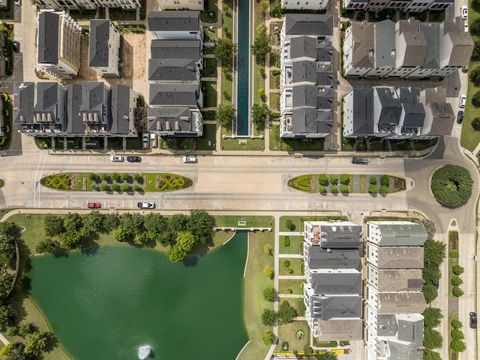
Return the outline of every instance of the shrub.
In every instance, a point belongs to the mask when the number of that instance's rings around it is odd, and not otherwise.
[[[291,264],[289,260],[288,259],[284,261],[284,266],[288,268],[288,266],[289,268]]]
[[[305,355],[309,356],[313,355],[314,351],[313,353],[313,348],[311,346],[307,345],[304,347],[304,351]]]
[[[451,349],[456,352],[463,352],[466,350],[466,346],[464,341],[459,339],[455,339],[451,341],[450,346]]]
[[[336,185],[330,185],[330,191],[332,194],[336,194],[338,193],[338,189]]]
[[[439,353],[437,352],[426,349],[423,356],[423,360],[442,360],[442,359]]]
[[[457,264],[456,264],[452,266],[452,272],[456,275],[460,275],[464,272],[464,268],[461,266]]]
[[[135,185],[134,187],[134,191],[137,192],[141,193],[145,191],[144,190],[143,187],[139,185]]]
[[[269,287],[264,289],[263,294],[265,300],[270,302],[274,302],[275,301],[276,293],[275,289],[273,287]]]
[[[324,186],[320,186],[319,188],[319,192],[322,194],[326,194],[327,192],[327,188]]]
[[[475,19],[470,25],[469,30],[471,34],[476,35],[480,35],[480,19]]]
[[[144,180],[143,176],[139,174],[135,174],[134,176],[134,180],[139,184],[143,184]]]
[[[124,192],[131,192],[131,186],[128,184],[122,184],[121,187],[121,191]]]
[[[327,175],[323,174],[320,174],[318,178],[319,180],[319,184],[323,186],[328,186],[328,184],[329,184]]]
[[[130,180],[130,175],[127,173],[123,173],[121,176],[122,181],[127,182],[131,181]]]
[[[344,174],[340,175],[340,180],[341,184],[348,185],[350,182],[350,176],[347,174]]]
[[[292,268],[288,268],[287,272],[289,273],[287,274],[293,274],[294,270]]]
[[[115,192],[120,192],[121,190],[121,189],[120,185],[119,185],[115,183],[114,182],[111,186],[111,190]]]
[[[458,329],[453,329],[451,332],[451,338],[455,340],[459,340],[464,339],[464,335],[462,331]]]
[[[470,70],[469,75],[470,79],[476,86],[480,85],[480,67],[473,68],[475,69]]]
[[[477,117],[473,119],[472,124],[473,129],[477,131],[480,131],[480,117]]]
[[[263,343],[268,346],[269,345],[273,344],[275,337],[272,331],[265,331],[267,332],[263,332],[262,337]]]
[[[100,179],[103,181],[109,182],[110,180],[110,176],[108,174],[104,173],[103,173],[101,174],[100,175]]]
[[[370,185],[368,188],[368,192],[371,194],[376,194],[378,190],[376,185]]]
[[[388,187],[382,185],[382,186],[379,187],[379,193],[382,195],[386,195],[388,192]]]
[[[280,305],[279,307],[278,316],[279,319],[281,324],[286,324],[292,322],[294,319],[298,314],[295,308],[291,306],[289,302],[287,301],[283,301]]]
[[[265,276],[266,277],[270,279],[273,279],[274,275],[274,270],[271,268],[267,266],[266,266],[263,271],[263,272]]]
[[[273,76],[277,76],[281,74],[281,71],[277,69],[273,69],[272,71],[271,69],[271,72]]]
[[[111,174],[111,178],[115,181],[117,182],[121,182],[122,180],[121,175],[118,173],[115,172]]]
[[[93,182],[96,182],[98,179],[98,175],[94,173],[90,173],[88,176],[89,180]]]
[[[432,350],[438,348],[442,346],[443,339],[441,335],[438,331],[426,327],[424,330],[424,344],[425,348]]]
[[[439,325],[443,316],[440,309],[436,308],[429,307],[424,310],[423,314],[424,318],[424,327],[427,328],[433,328]]]
[[[464,283],[463,282],[462,279],[458,276],[454,276],[451,280],[451,284],[454,286],[459,286]]]
[[[384,186],[388,187],[390,184],[390,179],[388,175],[382,175],[380,179],[380,183],[383,187]]]
[[[340,188],[340,192],[343,194],[348,194],[349,192],[349,186],[347,185],[341,185]]]
[[[449,208],[457,208],[467,203],[472,193],[472,189],[473,181],[468,170],[462,167],[454,165],[445,165],[433,173],[431,184],[431,189],[437,201],[442,205]]]
[[[273,254],[273,250],[271,245],[269,244],[265,244],[264,249],[264,254],[268,256],[272,255]]]
[[[110,191],[110,186],[106,184],[102,183],[99,188],[100,188],[101,191],[106,191],[104,192]]]
[[[372,185],[376,185],[377,183],[377,177],[375,176],[371,176],[369,179],[369,183]]]
[[[338,180],[337,176],[335,175],[331,175],[330,174],[329,179],[330,184],[337,184]]]
[[[289,247],[290,245],[290,238],[289,236],[285,236],[283,240],[283,242],[285,247]]]
[[[275,322],[277,319],[277,314],[272,310],[265,309],[262,315],[262,321],[265,326],[273,326]]]
[[[438,294],[438,292],[435,286],[431,284],[425,284],[422,289],[424,296],[425,300],[427,303],[431,303],[433,300],[437,298]]]
[[[459,297],[463,295],[464,293],[462,289],[460,287],[456,286],[454,287],[453,288],[452,293],[455,297]]]
[[[463,326],[462,322],[457,319],[452,319],[450,323],[453,328],[455,329],[459,329],[463,327]]]
[[[286,224],[287,229],[291,230],[289,231],[294,231],[296,227],[294,222],[290,219],[287,219],[285,224]]]
[[[480,107],[480,91],[476,91],[472,97],[471,101],[475,108],[476,107]]]

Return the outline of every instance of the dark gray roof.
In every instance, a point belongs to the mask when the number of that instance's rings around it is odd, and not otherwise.
[[[331,41],[319,40],[310,36],[297,36],[290,39],[290,58],[293,59],[301,57],[309,57],[321,62],[328,62],[332,61],[333,53],[333,49]]]
[[[19,124],[23,122],[33,122],[33,111],[35,95],[35,83],[31,82],[15,82],[14,87],[14,94],[15,92],[14,101],[14,119],[15,123]]]
[[[58,46],[59,24],[59,15],[49,11],[41,11],[38,16],[39,17],[38,34],[38,63],[43,63],[56,64],[58,61]]]
[[[130,87],[123,85],[112,85],[111,90],[112,117],[112,121],[110,131],[111,134],[122,135],[135,135],[135,131],[133,114],[130,110],[130,105],[131,91]]]
[[[149,59],[149,74],[148,79],[152,81],[176,81],[180,82],[197,80],[197,72],[196,61],[192,59]]]
[[[179,106],[177,107],[190,106],[197,107],[198,89],[198,84],[191,83],[183,84],[178,83],[170,84],[156,84],[152,83],[150,86],[150,99],[149,104],[157,106],[166,105]]]
[[[374,125],[373,120],[373,88],[354,88],[353,91],[353,135],[369,135],[373,134]]]
[[[311,61],[306,60],[304,61],[299,61],[293,62],[292,67],[292,83],[303,82],[310,82],[314,84],[326,86],[331,86],[333,82],[333,73],[331,65],[324,65]]]
[[[199,13],[198,11],[156,11],[152,12],[149,12],[147,20],[148,26],[148,30],[153,31],[200,31],[201,25]]]
[[[358,249],[344,249],[340,250],[336,249],[329,251],[318,246],[312,246],[308,248],[307,260],[308,266],[311,270],[316,269],[360,269],[360,253]]]
[[[315,85],[302,85],[293,87],[293,96],[292,94],[293,102],[293,108],[299,107],[308,106],[306,107],[318,108],[318,98],[323,95],[324,89],[320,88]]]
[[[402,127],[403,127],[402,131],[409,131],[406,129],[419,128],[423,127],[425,120],[425,109],[423,104],[419,103],[419,97],[420,91],[418,88],[410,87],[402,87],[398,89],[400,100],[402,104],[403,108],[403,115],[404,119]]]
[[[319,295],[340,294],[361,294],[362,290],[362,274],[359,272],[329,272],[310,273],[309,281],[313,289],[315,294]]]
[[[428,23],[421,23],[420,28],[424,35],[426,42],[427,46],[426,51],[425,61],[422,68],[434,69],[438,69],[440,65],[440,58],[439,60],[440,52],[440,23],[435,23],[430,22]]]
[[[67,97],[67,114],[68,118],[67,127],[67,133],[72,134],[83,134],[85,130],[80,113],[80,107],[82,103],[82,84],[70,84],[67,89],[68,96]]]
[[[89,66],[94,67],[107,67],[109,64],[109,40],[110,28],[111,24],[110,20],[100,19],[90,19],[89,46]]]
[[[326,248],[337,249],[341,248],[344,249],[354,249],[360,247],[362,227],[359,225],[333,225],[335,226],[322,225],[321,230],[321,244],[322,248]]]
[[[194,120],[192,117],[192,110],[188,107],[162,107],[158,108],[148,108],[148,114],[149,124],[148,122],[149,131],[164,131],[180,133],[195,133],[195,127]]]
[[[192,59],[198,61],[201,57],[201,40],[181,40],[161,39],[157,39],[151,41],[151,57],[155,59]]]
[[[335,318],[360,318],[362,314],[362,299],[360,295],[350,296],[314,296],[309,296],[309,308],[311,316],[315,319],[328,320]]]
[[[382,21],[374,24],[375,34],[375,67],[388,67],[395,68],[395,24],[389,19]]]
[[[331,111],[319,111],[315,109],[309,108],[299,108],[297,109],[293,109],[292,114],[292,125],[293,127],[292,132],[296,134],[304,134],[306,133],[311,134],[315,134],[330,133],[332,129],[333,123],[333,116]]]
[[[103,122],[106,120],[103,116],[106,110],[105,109],[110,107],[108,95],[108,90],[103,82],[83,82],[82,85],[82,102],[80,108],[80,112],[85,113],[96,113],[101,121]]]
[[[396,93],[394,89],[389,87],[375,87],[375,97],[379,102],[380,106],[378,114],[378,126],[379,128],[395,126],[399,124],[402,111],[402,105],[399,98],[396,97]]]
[[[285,29],[285,33],[288,35],[310,35],[319,36],[317,35],[331,36],[333,33],[333,15],[315,14],[286,14],[284,23]]]

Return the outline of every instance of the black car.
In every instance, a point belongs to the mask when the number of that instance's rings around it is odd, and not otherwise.
[[[470,328],[475,329],[477,328],[477,316],[475,312],[471,312],[469,313],[470,321]]]
[[[368,163],[368,158],[355,157],[353,158],[352,159],[352,164],[362,164],[367,165]]]
[[[13,41],[12,45],[13,49],[14,52],[19,53],[20,51],[20,43],[17,41]]]
[[[458,124],[462,124],[463,122],[464,117],[464,113],[463,111],[459,111],[457,115],[457,122]]]
[[[141,162],[141,157],[139,156],[128,156],[127,159],[128,162]]]

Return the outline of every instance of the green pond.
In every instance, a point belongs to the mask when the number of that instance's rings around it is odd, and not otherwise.
[[[153,358],[160,360],[234,360],[248,339],[243,320],[243,274],[247,253],[247,233],[240,232],[224,246],[204,256],[178,264],[171,263],[166,256],[156,250],[136,249],[125,246],[100,247],[96,253],[88,255],[77,252],[66,257],[40,256],[32,259],[31,280],[31,296],[42,311],[60,342],[74,360],[90,360],[137,359],[138,346],[147,344],[153,347]]]

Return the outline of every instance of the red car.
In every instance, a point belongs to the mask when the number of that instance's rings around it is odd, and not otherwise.
[[[89,202],[87,205],[88,208],[91,209],[96,209],[101,208],[101,203],[97,202]]]

